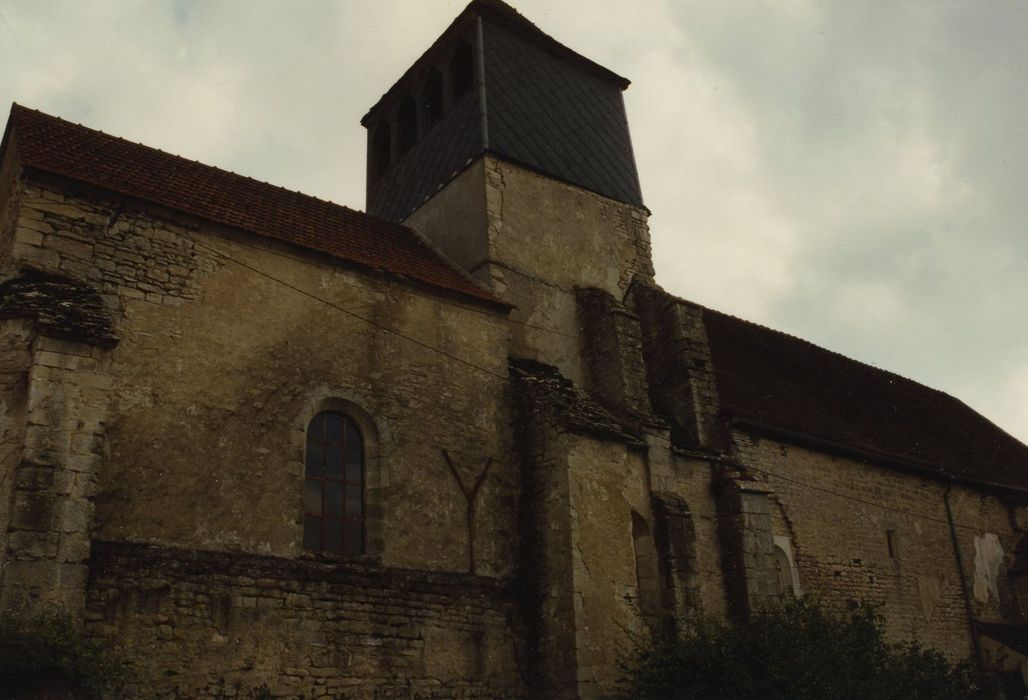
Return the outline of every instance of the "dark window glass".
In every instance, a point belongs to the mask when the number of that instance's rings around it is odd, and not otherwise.
[[[460,41],[456,46],[451,63],[451,77],[454,101],[470,90],[474,84],[474,59],[471,45],[466,41]]]
[[[346,512],[350,518],[362,518],[362,495],[360,487],[353,485],[348,485],[346,492]]]
[[[364,528],[363,512],[364,476],[364,461],[363,442],[357,426],[344,414],[336,412],[324,412],[314,417],[309,424],[307,432],[305,479],[303,496],[304,518],[303,547],[309,550],[348,555],[363,554]]]
[[[363,551],[363,530],[352,521],[346,523],[345,537],[344,542],[345,546],[348,551]]]
[[[305,515],[304,520],[304,548],[310,550],[316,550],[320,548],[320,529],[321,519],[313,516]]]
[[[417,118],[415,101],[409,94],[403,98],[397,116],[398,139],[399,149],[401,154],[406,152],[413,146],[417,139]]]
[[[355,483],[361,483],[363,476],[363,448],[360,434],[354,429],[348,433],[346,442],[345,463],[345,477],[348,482]]]
[[[343,448],[341,444],[334,445],[330,444],[325,447],[325,472],[327,476],[331,476],[337,478],[341,478],[343,469]],[[338,442],[342,442],[341,437]]]
[[[330,444],[341,444],[343,435],[343,418],[340,414],[330,413],[328,414],[323,414],[325,426],[325,440]]]
[[[426,76],[424,86],[422,92],[422,98],[424,121],[426,127],[434,123],[441,117],[443,110],[443,82],[441,73],[434,68],[430,68]]]
[[[343,553],[343,521],[338,519],[333,518],[331,519],[325,519],[323,523],[323,551],[339,553]]]
[[[323,499],[325,516],[338,518],[343,516],[343,484],[340,482],[330,481],[326,481],[324,485],[324,497]]]
[[[322,515],[322,488],[320,482],[312,479],[305,480],[304,495],[304,510],[306,514],[310,514],[316,516]]]
[[[308,446],[306,458],[306,471],[307,475],[322,475],[324,472],[324,445],[319,442],[312,443],[308,438]]]
[[[371,168],[374,176],[379,177],[387,170],[391,160],[391,135],[389,125],[384,121],[380,120],[374,129],[372,137],[371,162]]]

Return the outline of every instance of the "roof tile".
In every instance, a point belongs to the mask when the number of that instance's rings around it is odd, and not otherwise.
[[[871,453],[944,470],[949,473],[993,483],[1028,488],[1028,447],[952,396],[903,377],[848,358],[787,334],[705,308],[702,315],[709,340],[722,413],[725,417],[747,420]]]
[[[189,160],[13,104],[6,138],[14,143],[20,164],[177,210],[208,220],[310,249],[369,268],[416,280],[434,287],[501,304],[492,294],[442,258],[411,229],[343,206]]]

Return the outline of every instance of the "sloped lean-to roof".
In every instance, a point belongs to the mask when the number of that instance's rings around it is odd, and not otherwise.
[[[848,358],[792,336],[706,308],[703,312],[723,418],[752,426],[768,428],[828,446],[836,445],[864,454],[992,484],[1028,489],[1028,447],[952,396],[900,376]]]
[[[118,340],[110,314],[96,290],[85,284],[66,277],[44,273],[36,270],[26,270],[19,276],[0,283],[0,319],[15,318],[33,318],[40,332],[54,337],[81,341],[105,347],[116,345]]]
[[[3,152],[13,147],[21,166],[57,175],[190,214],[200,218],[317,251],[368,268],[411,279],[444,290],[499,304],[492,294],[445,261],[411,229],[342,206],[170,154],[53,117],[13,104],[3,142]]]

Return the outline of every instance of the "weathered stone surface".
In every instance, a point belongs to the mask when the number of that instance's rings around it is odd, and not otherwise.
[[[109,347],[117,342],[112,320],[96,290],[87,285],[62,276],[29,270],[23,275],[0,284],[0,318],[35,318],[40,333]],[[89,369],[88,364],[94,360],[89,356],[64,355],[44,351],[38,360],[42,365],[75,369],[80,368]],[[61,360],[64,365],[54,363]]]
[[[465,575],[410,571],[361,564],[292,559],[98,542],[91,557],[89,595],[86,607],[87,630],[96,637],[124,644],[139,683],[129,689],[133,696],[154,692],[193,698],[221,698],[226,687],[241,687],[245,693],[265,683],[276,694],[307,698],[321,689],[344,689],[349,698],[395,697],[526,698],[523,678],[518,668],[510,581]]]

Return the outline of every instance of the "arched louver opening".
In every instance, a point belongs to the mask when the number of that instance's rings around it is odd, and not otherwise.
[[[401,103],[397,118],[398,138],[399,149],[401,154],[406,152],[413,146],[417,139],[417,122],[416,105],[414,100],[410,95],[406,95],[403,99]]]
[[[391,134],[389,126],[384,120],[379,120],[374,129],[372,137],[372,142],[371,165],[374,177],[380,177],[389,167],[391,156]]]
[[[441,73],[434,68],[430,68],[426,76],[422,93],[422,100],[424,120],[426,127],[434,123],[443,115],[443,82]]]
[[[469,42],[461,40],[456,47],[451,62],[451,77],[454,99],[459,98],[470,90],[474,84],[474,60],[472,48]]]

